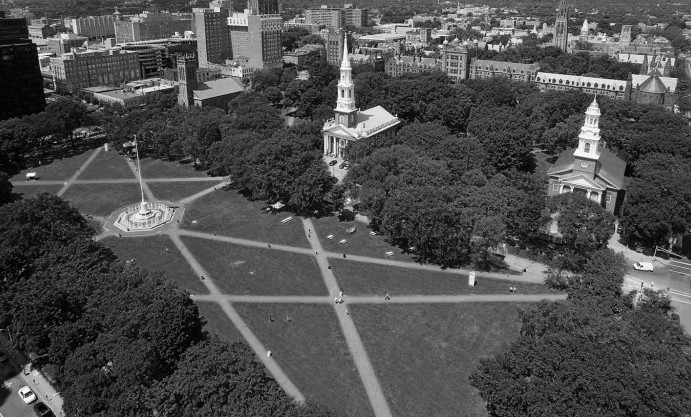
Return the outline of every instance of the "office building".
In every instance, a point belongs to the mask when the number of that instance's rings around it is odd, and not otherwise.
[[[70,92],[74,92],[84,87],[112,85],[117,86],[127,82],[140,79],[141,75],[139,56],[136,52],[124,51],[117,49],[101,51],[91,51],[80,53],[72,52],[50,60],[56,89],[62,88]]]
[[[442,69],[448,76],[453,83],[457,83],[461,81],[469,78],[469,61],[467,45],[462,44],[458,38],[457,38],[450,42],[446,39],[443,43],[442,56]]]
[[[344,8],[330,8],[326,6],[322,6],[321,8],[305,9],[305,23],[319,25],[331,30],[336,30],[347,27],[362,27],[367,25],[368,17],[368,9]]]
[[[0,101],[0,120],[13,117],[17,117],[42,111],[45,107],[45,99],[43,85],[43,80],[40,70],[37,46],[29,40],[27,24],[25,18],[5,18],[4,12],[0,11],[0,90],[2,94]]]
[[[69,33],[61,33],[59,36],[47,39],[47,51],[54,54],[59,55],[70,52],[74,49],[88,46],[88,38],[84,36],[81,36]]]
[[[340,66],[344,47],[344,41],[347,42],[347,48],[350,53],[353,49],[352,37],[350,33],[346,33],[343,29],[338,30],[327,30],[325,35],[326,41],[326,57],[329,64],[336,66]]]
[[[209,63],[221,64],[233,57],[230,33],[230,28],[228,24],[229,10],[221,7],[214,8],[194,8],[195,31],[197,38],[198,57],[199,67],[206,67]]]
[[[32,24],[28,26],[29,37],[33,39],[45,39],[54,35],[58,32],[55,27],[44,23],[35,23],[37,24]]]
[[[109,15],[104,16],[93,16],[71,19],[71,28],[73,33],[92,39],[97,38],[102,38],[115,37],[115,24],[116,20],[115,16]]]
[[[247,8],[241,13],[233,13],[228,19],[232,48],[233,58],[246,58],[249,68],[260,69],[282,66],[282,38],[283,22],[281,16],[277,14],[252,14],[256,6],[250,1]],[[268,6],[260,9],[258,10],[269,10]]]
[[[273,14],[275,15],[280,14],[280,9],[278,0],[248,0],[248,9],[250,12],[250,14],[259,15],[264,15]]]
[[[139,44],[126,44],[120,46],[120,50],[136,52],[139,57],[140,68],[141,76],[144,78],[156,77],[162,75],[167,57],[166,48],[163,46]]]
[[[193,20],[184,16],[180,16],[167,13],[155,13],[145,12],[131,18],[127,21],[115,20],[115,36],[117,43],[150,40],[155,39],[168,38],[177,32],[182,33],[193,30]]]

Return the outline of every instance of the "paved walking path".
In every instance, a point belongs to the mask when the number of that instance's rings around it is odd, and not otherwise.
[[[543,300],[557,301],[566,299],[568,295],[551,293],[537,294],[525,294],[515,293],[513,294],[476,294],[454,295],[401,295],[391,296],[388,301],[382,296],[367,295],[363,296],[344,296],[344,300],[349,304],[415,304],[448,303],[497,302],[537,302]],[[205,295],[190,295],[193,300],[201,302],[217,302],[223,299],[233,302],[278,304],[283,303],[308,304],[334,304],[334,296],[299,296],[253,295],[203,294]]]
[[[286,393],[301,403],[306,399],[273,358],[267,355],[267,350],[250,329],[228,300],[223,298],[220,290],[215,284],[212,278],[191,253],[187,248],[174,230],[170,230],[168,234],[173,243],[187,261],[194,272],[202,279],[202,283],[206,286],[210,294],[217,297],[217,301],[224,312],[233,323],[262,362],[267,369],[273,376]]]
[[[226,186],[230,184],[230,181],[227,180],[220,183],[214,185],[191,196],[184,198],[177,203],[181,205],[187,204],[191,202],[212,192],[217,190],[217,188],[221,188]]]
[[[333,303],[335,310],[350,352],[357,368],[376,417],[393,417],[363,343],[352,319],[347,310],[347,297],[345,303]],[[327,288],[332,297],[338,297],[341,290],[333,273],[328,264],[328,260],[316,232],[312,235],[311,230],[316,230],[311,219],[302,219],[303,227],[310,243],[315,251],[314,256],[320,269]]]
[[[202,182],[225,181],[227,177],[181,177],[177,178],[144,178],[144,181],[158,183],[181,182]],[[139,182],[138,177],[133,179],[74,179],[73,184],[115,184],[138,183]],[[34,186],[57,185],[62,185],[66,182],[57,180],[41,180],[39,181],[14,181],[12,185],[23,186]]]
[[[103,149],[99,146],[92,154],[77,170],[73,176],[66,182],[64,182],[64,186],[58,191],[57,196],[60,197],[63,195],[79,176],[88,166],[96,157],[101,151]]]
[[[265,248],[266,250],[268,242],[263,242],[246,239],[234,238],[226,236],[214,235],[210,233],[196,231],[185,229],[180,229],[178,232],[179,235],[199,238],[230,243],[251,247]],[[279,250],[301,254],[310,255],[314,254],[314,249],[302,248],[285,245],[271,243],[271,250]]]

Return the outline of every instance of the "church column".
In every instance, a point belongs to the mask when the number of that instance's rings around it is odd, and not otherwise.
[[[588,200],[591,200],[591,192],[593,191],[589,190],[586,190],[586,196]]]
[[[326,155],[327,153],[328,155],[328,142],[330,138],[330,136],[328,135],[324,135],[323,145],[324,149],[323,153]]]
[[[559,194],[563,194],[564,192],[564,184],[560,184],[559,189]]]

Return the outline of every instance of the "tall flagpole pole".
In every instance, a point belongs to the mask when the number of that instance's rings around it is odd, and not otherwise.
[[[135,146],[137,158],[137,163],[139,174],[139,178],[141,195],[142,199],[141,203],[140,212],[142,214],[147,212],[146,207],[146,203],[144,198],[143,185],[142,176],[142,172],[139,155],[138,148],[138,140],[136,134],[134,135],[135,139]]]

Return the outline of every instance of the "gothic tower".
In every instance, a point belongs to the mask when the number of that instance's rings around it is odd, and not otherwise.
[[[560,49],[565,52],[567,51],[568,41],[568,32],[567,28],[568,20],[568,5],[567,0],[560,0],[559,7],[556,19],[555,26],[554,41],[554,45]]]
[[[179,82],[178,104],[179,104],[187,108],[194,104],[193,91],[197,84],[196,67],[196,61],[194,58],[185,56],[180,56],[177,61],[178,78]]]
[[[338,92],[337,105],[335,110],[335,122],[349,128],[355,127],[357,123],[357,108],[355,107],[354,86],[352,79],[352,72],[348,55],[347,38],[344,37],[343,59],[341,63],[340,72],[340,79],[338,85]]]
[[[595,96],[594,100],[585,112],[585,122],[581,129],[579,136],[579,143],[577,148],[574,152],[574,171],[588,174],[591,179],[594,174],[600,155],[600,131],[599,124],[600,110]]]

